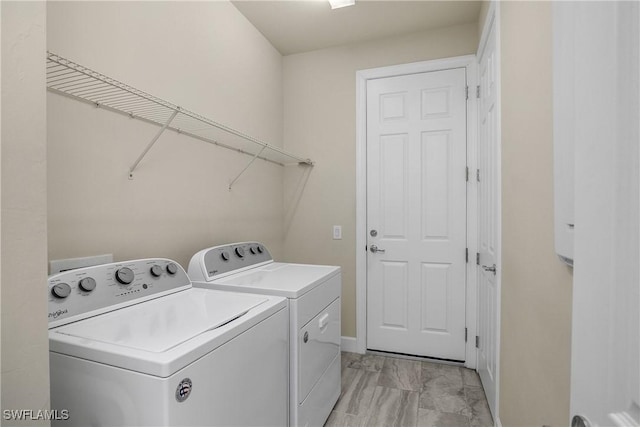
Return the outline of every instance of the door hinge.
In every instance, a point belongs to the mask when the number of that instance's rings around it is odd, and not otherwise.
[[[478,98],[479,100],[480,96],[480,87],[479,84],[476,88],[476,98]]]
[[[477,182],[480,182],[480,172],[478,168],[476,171],[476,178]]]
[[[464,337],[465,339],[465,343],[467,342],[468,338],[468,331],[466,327],[465,328],[465,333]]]
[[[479,265],[480,265],[480,254],[478,253],[476,253],[476,264]]]
[[[466,182],[469,182],[469,168],[467,165],[466,170]]]
[[[466,86],[465,89],[465,96],[468,101],[469,98],[469,86]]]
[[[476,348],[480,348],[480,338],[481,337],[477,336],[475,338],[475,346]]]
[[[465,258],[467,264],[469,261],[469,252],[468,248],[465,248]]]

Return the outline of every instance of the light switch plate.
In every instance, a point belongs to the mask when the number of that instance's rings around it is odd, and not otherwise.
[[[333,239],[336,240],[341,240],[342,238],[342,227],[339,225],[334,225],[333,228]]]

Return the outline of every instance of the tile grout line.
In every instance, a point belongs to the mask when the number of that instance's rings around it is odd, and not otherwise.
[[[415,426],[419,425],[420,410],[431,411],[439,414],[464,415],[467,427],[471,427],[475,417],[471,401],[470,390],[478,388],[482,390],[482,385],[477,385],[475,380],[466,375],[463,366],[456,369],[457,375],[452,376],[450,372],[446,372],[448,368],[440,368],[441,364],[431,362],[419,361],[418,388],[415,390],[415,375],[410,375],[414,369],[409,368],[410,364],[397,361],[398,358],[379,356],[381,360],[369,359],[366,363],[362,363],[362,355],[350,355],[345,357],[343,352],[343,364],[342,369],[348,368],[365,375],[377,374],[373,393],[363,409],[358,411],[358,415],[343,413],[358,418],[359,426],[364,421],[367,426],[371,419],[377,388],[395,390],[407,396],[411,393],[415,393],[418,400],[414,412]],[[430,380],[441,378],[446,383],[447,379],[453,382],[455,388],[460,387],[456,384],[461,384],[462,392],[463,403],[467,409],[466,413],[450,412],[444,412],[436,409],[421,408],[420,404],[423,391],[427,388],[426,382],[429,377],[424,368],[428,365],[435,365],[436,372]],[[381,381],[386,365],[393,365],[389,382]],[[400,411],[396,416],[396,421],[401,421],[402,413],[411,416],[411,412]],[[483,390],[482,397],[476,396],[477,404],[481,404],[482,400],[486,401]],[[435,382],[433,388],[437,394],[439,387]],[[477,375],[474,371],[469,373],[473,376]],[[437,369],[442,369],[442,373],[438,373]],[[476,421],[481,421],[483,415]],[[408,385],[410,390],[405,389]],[[443,394],[447,393],[442,389]]]

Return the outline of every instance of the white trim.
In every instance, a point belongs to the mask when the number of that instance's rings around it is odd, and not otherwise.
[[[483,29],[477,51],[476,57],[479,58],[481,57],[487,42],[489,31],[493,22],[497,15],[497,1],[490,1],[489,8],[485,20]],[[495,29],[498,30],[498,28]]]
[[[477,102],[474,101],[477,78],[477,64],[475,54],[456,57],[356,71],[356,78],[356,268],[356,346],[358,354],[366,352],[366,250],[366,120],[366,96],[367,80],[457,68],[466,68],[467,83],[470,88],[469,101],[467,105],[467,124],[468,138],[467,142],[468,162],[470,169],[475,168],[475,156],[477,139],[477,132],[470,132],[471,127],[477,124]],[[467,326],[470,338],[476,329],[476,281],[475,274],[467,274],[467,290],[473,288],[473,292],[467,292],[466,304],[467,308]],[[476,244],[477,228],[476,229],[477,206],[469,204],[470,191],[467,191],[467,234],[468,244]],[[475,368],[477,359],[475,346],[470,344],[472,340],[468,339],[465,367]],[[475,247],[469,247],[471,265],[471,256]],[[474,156],[468,156],[472,151]],[[472,235],[473,241],[469,240]],[[472,316],[469,315],[471,309]]]
[[[351,337],[343,336],[341,338],[341,351],[347,352],[358,353],[359,353],[357,346],[357,341],[355,337]]]
[[[502,425],[501,421],[499,417],[496,417],[494,421],[494,426],[497,427],[502,427]]]
[[[366,86],[366,80],[372,79],[383,78],[443,70],[466,67],[476,59],[475,55],[466,55],[449,58],[441,59],[389,66],[356,71],[356,76],[357,90],[360,83],[363,79]],[[366,90],[363,96],[366,102]]]
[[[496,387],[495,418],[500,422],[499,416],[500,412],[500,379],[501,375],[500,360],[501,338],[501,294],[502,272],[502,165],[502,155],[501,120],[502,114],[501,99],[501,26],[500,3],[497,1],[492,1],[493,11],[493,25],[495,26],[496,48],[496,97],[496,136],[497,140],[496,179],[499,184],[499,191],[497,192],[496,227],[496,253],[497,257],[496,261],[497,265],[496,285],[497,291],[497,313],[496,345],[495,349],[496,359]]]
[[[501,37],[500,2],[495,0],[491,0],[485,22],[477,52],[478,61],[484,52],[492,25],[495,29],[496,81],[496,136],[497,140],[496,179],[500,186],[497,192],[496,227],[496,267],[497,319],[496,339],[495,348],[496,360],[495,385],[496,391],[495,414],[492,414],[494,418],[496,426],[502,427],[499,417],[500,409],[500,379],[501,371],[500,366],[501,330],[501,298],[502,264],[502,180],[501,127]]]
[[[366,262],[367,258],[366,247],[366,130],[366,97],[367,73],[358,71],[356,75],[356,240],[355,244],[356,250],[356,341],[358,353],[364,354],[366,350],[366,308],[367,304],[366,293]]]
[[[477,192],[478,187],[474,172],[478,167],[477,149],[478,139],[478,127],[479,101],[475,94],[475,89],[479,83],[479,74],[476,57],[467,68],[467,82],[470,94],[467,104],[467,165],[469,169],[469,180],[467,184],[467,245],[469,253],[469,261],[466,265],[466,319],[467,335],[465,367],[476,370],[477,366],[477,352],[474,338],[477,334],[478,305],[477,294],[477,280],[475,254],[479,252],[478,241],[478,215]]]

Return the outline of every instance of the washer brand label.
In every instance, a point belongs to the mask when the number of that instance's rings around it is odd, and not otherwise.
[[[68,313],[68,309],[60,310],[60,309],[54,312],[49,312],[48,317],[50,319],[56,319],[61,316]]]
[[[191,392],[192,388],[192,381],[188,378],[184,378],[179,384],[176,390],[175,397],[178,402],[184,402],[189,396]]]

